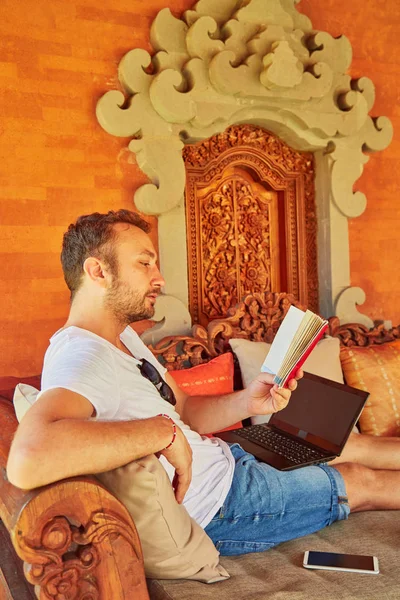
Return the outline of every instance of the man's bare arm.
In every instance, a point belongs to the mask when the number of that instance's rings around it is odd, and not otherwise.
[[[25,489],[29,489],[47,484],[71,476],[97,473],[113,469],[136,459],[153,453],[162,452],[170,463],[175,467],[178,479],[175,491],[178,501],[182,501],[191,479],[191,450],[181,430],[177,427],[177,437],[169,450],[163,450],[171,442],[173,431],[172,422],[160,416],[142,420],[109,422],[89,420],[93,412],[93,407],[89,401],[81,395],[64,389],[58,388],[47,392],[31,407],[19,425],[11,448],[7,466],[8,479],[16,486]]]
[[[246,389],[224,395],[210,396],[186,396],[170,376],[167,372],[165,379],[173,389],[178,402],[176,408],[182,419],[193,429],[202,434],[211,433],[222,429],[249,417],[257,415],[269,415],[281,410],[288,404],[291,394],[297,387],[297,380],[303,376],[303,372],[299,369],[295,378],[288,382],[288,388],[280,388],[273,384],[273,376],[265,373],[260,373],[256,379]]]

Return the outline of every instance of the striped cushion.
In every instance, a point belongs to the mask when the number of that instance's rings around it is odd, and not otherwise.
[[[369,391],[370,395],[359,421],[360,428],[363,433],[375,435],[400,436],[400,340],[383,344],[360,348],[342,348],[340,356],[346,383],[357,388]]]

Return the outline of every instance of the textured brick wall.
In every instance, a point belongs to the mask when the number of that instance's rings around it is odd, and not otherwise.
[[[194,4],[193,0],[39,0],[1,0],[0,7],[0,285],[1,309],[0,332],[0,375],[26,375],[39,372],[49,336],[64,322],[68,309],[68,297],[59,266],[59,253],[62,233],[70,222],[83,213],[132,206],[133,191],[146,180],[126,150],[127,140],[110,137],[97,124],[94,114],[96,100],[105,90],[116,87],[117,64],[126,51],[137,46],[149,49],[149,27],[158,10],[169,5],[177,15]],[[400,255],[396,236],[400,214],[397,192],[400,178],[396,163],[400,150],[397,136],[391,147],[368,163],[359,187],[369,194],[366,214],[350,223],[353,285],[362,285],[368,295],[366,310],[373,317],[383,316],[400,323],[399,295],[400,287],[394,272]],[[354,45],[352,75],[370,75],[377,87],[376,113],[390,115],[396,128],[399,120],[398,97],[399,57],[399,6],[396,0],[368,3],[363,0],[303,0],[299,7],[311,17],[315,26],[337,35],[344,32]]]
[[[137,46],[149,49],[149,27],[157,12],[166,5],[165,0],[104,0],[100,3],[92,0],[1,0],[0,7],[0,285],[1,309],[0,336],[0,374],[24,375],[39,372],[50,335],[64,323],[68,310],[68,296],[59,265],[59,256],[62,234],[70,222],[80,214],[119,208],[132,208],[133,191],[146,180],[127,150],[127,140],[108,135],[98,125],[94,115],[96,100],[108,89],[117,86],[117,66],[124,53]],[[173,0],[173,7],[179,14],[193,3],[189,0]]]

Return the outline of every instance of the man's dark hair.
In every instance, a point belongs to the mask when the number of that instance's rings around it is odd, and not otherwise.
[[[118,223],[124,223],[135,226],[148,233],[152,227],[136,213],[125,209],[121,209],[117,211],[110,211],[106,214],[96,213],[80,216],[75,223],[69,225],[68,230],[64,235],[61,256],[61,260],[65,281],[71,292],[71,300],[81,285],[83,272],[83,266],[86,259],[91,256],[101,259],[115,272],[117,272],[117,264],[114,250],[110,243],[116,239],[117,233],[112,226]]]

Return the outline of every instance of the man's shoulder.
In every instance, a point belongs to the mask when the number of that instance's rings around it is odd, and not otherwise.
[[[106,340],[87,330],[73,326],[57,331],[50,340],[50,344],[46,353],[47,358],[65,357],[69,356],[74,357],[81,355],[96,357],[110,357],[110,345]]]
[[[100,347],[107,347],[109,343],[103,338],[87,329],[75,326],[71,326],[58,330],[50,339],[51,344],[65,345],[72,342],[76,344],[99,346]]]
[[[78,383],[91,386],[96,381],[107,382],[107,386],[115,387],[116,377],[116,369],[109,343],[96,335],[84,330],[78,330],[79,328],[70,327],[59,331],[52,339],[45,356],[42,375],[42,388],[61,387],[83,394],[80,388],[78,390]]]

